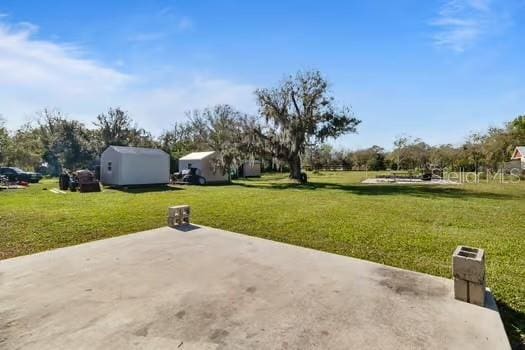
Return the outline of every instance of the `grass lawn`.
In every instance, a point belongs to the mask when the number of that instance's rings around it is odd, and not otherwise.
[[[455,186],[387,185],[360,185],[365,173],[341,172],[337,173],[310,174],[310,185],[301,186],[289,183],[284,175],[269,175],[257,180],[238,181],[229,186],[179,187],[168,190],[148,189],[122,191],[106,189],[103,193],[77,193],[57,194],[42,189],[57,187],[56,181],[46,180],[25,190],[0,191],[0,259],[6,258],[162,226],[166,223],[166,209],[168,205],[191,204],[193,211],[193,222],[200,224],[369,260],[398,267],[451,278],[451,255],[456,245],[463,244],[485,248],[487,256],[488,284],[497,298],[508,334],[514,343],[525,342],[525,181],[519,184],[488,183]]]

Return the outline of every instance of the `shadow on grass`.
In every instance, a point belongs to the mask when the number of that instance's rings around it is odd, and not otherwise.
[[[525,313],[514,309],[501,300],[496,300],[497,304],[508,336],[513,350],[525,350]]]
[[[166,192],[184,190],[184,188],[172,186],[170,185],[165,185],[163,186],[138,186],[118,187],[112,188],[110,189],[116,190],[122,192],[134,194],[148,193],[157,192]]]
[[[194,187],[200,187],[202,186],[190,184],[172,184],[170,185],[164,185],[158,186],[160,185],[142,186],[134,186],[116,187],[111,189],[123,192],[135,194],[147,193],[158,192],[165,192],[174,191],[185,190],[187,186]],[[216,187],[229,186],[234,185],[230,182],[222,182],[218,183],[213,183],[207,184],[202,187]]]
[[[350,192],[358,195],[379,196],[403,194],[407,195],[425,197],[440,197],[464,199],[473,198],[498,199],[511,199],[516,197],[512,195],[507,194],[488,192],[477,192],[466,190],[462,188],[452,187],[440,185],[426,185],[416,184],[412,185],[370,184],[343,184],[319,182],[310,182],[307,184],[283,183],[273,183],[269,182],[261,183],[254,182],[249,183],[245,182],[239,182],[235,185],[252,188],[267,188],[281,190],[293,189],[298,190],[312,191],[322,189],[332,189]]]

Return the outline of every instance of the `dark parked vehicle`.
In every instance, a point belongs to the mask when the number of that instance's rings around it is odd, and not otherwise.
[[[185,169],[178,173],[173,174],[172,178],[172,182],[173,181],[177,183],[189,184],[204,185],[206,184],[206,179],[200,175],[200,169],[194,168],[188,168],[190,169]]]
[[[38,173],[32,172],[27,172],[15,167],[0,167],[0,175],[4,176],[10,181],[22,181],[30,183],[38,183],[42,179],[42,175]]]

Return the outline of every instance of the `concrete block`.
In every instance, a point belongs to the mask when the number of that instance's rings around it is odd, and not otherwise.
[[[481,306],[485,305],[486,282],[485,277],[485,257],[483,249],[462,246],[458,246],[454,252],[453,257],[453,266],[454,286],[455,298],[464,301]]]
[[[483,249],[462,246],[458,246],[454,252],[452,265],[454,279],[455,278],[479,284],[484,284],[485,278],[485,255]]]
[[[468,283],[467,281],[456,278],[454,278],[454,293],[455,299],[460,300],[465,302],[469,302]]]
[[[178,206],[173,206],[168,208],[168,226],[173,227],[180,225],[186,225],[190,223],[191,211],[190,207],[187,205],[180,205]]]
[[[178,216],[180,215],[183,208],[187,206],[180,205],[178,206],[174,206],[168,207],[168,216]]]
[[[469,302],[480,306],[485,306],[485,298],[486,288],[485,283],[480,284],[469,282],[468,281],[469,298]]]

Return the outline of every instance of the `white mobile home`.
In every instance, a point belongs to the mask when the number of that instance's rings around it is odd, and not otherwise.
[[[101,154],[100,169],[101,182],[105,185],[116,186],[151,185],[157,185],[170,183],[170,158],[168,154],[159,149],[155,149],[135,147],[110,146]]]
[[[179,173],[186,169],[197,168],[197,175],[204,177],[207,183],[224,183],[229,181],[229,177],[227,173],[224,173],[222,169],[216,169],[213,165],[213,160],[217,153],[213,151],[209,151],[207,152],[197,152],[191,153],[179,159]]]

